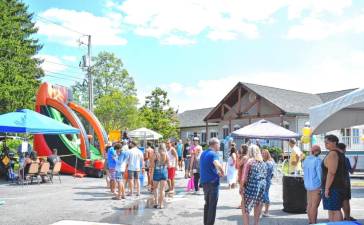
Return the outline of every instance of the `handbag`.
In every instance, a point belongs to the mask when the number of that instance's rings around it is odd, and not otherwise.
[[[192,176],[193,177],[189,178],[187,185],[186,191],[188,192],[194,190],[194,177]]]

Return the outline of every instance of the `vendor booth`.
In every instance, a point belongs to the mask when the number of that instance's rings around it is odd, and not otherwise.
[[[36,112],[28,109],[23,109],[15,112],[0,115],[0,132],[5,133],[14,133],[37,134],[49,134],[53,135],[60,134],[78,134],[79,130],[75,128],[62,123]],[[7,158],[10,158],[8,151],[5,151],[5,154],[2,154],[1,162],[8,162]],[[6,169],[9,169],[9,165],[4,165]],[[28,147],[28,142],[25,142],[26,147]]]
[[[288,140],[292,138],[298,139],[300,135],[285,128],[277,125],[266,120],[261,120],[233,132],[232,133],[232,137],[235,138],[264,139],[277,140]],[[283,178],[283,207],[285,212],[296,213],[306,213],[307,197],[306,191],[304,187],[303,176],[295,175],[284,175]]]

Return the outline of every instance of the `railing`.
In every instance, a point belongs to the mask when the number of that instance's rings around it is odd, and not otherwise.
[[[346,136],[341,136],[340,135],[339,140],[347,146],[347,150],[350,151],[354,151],[363,150],[364,152],[364,142],[360,140],[360,137]],[[319,136],[317,136],[317,143],[321,148],[321,149],[325,150],[324,138]]]

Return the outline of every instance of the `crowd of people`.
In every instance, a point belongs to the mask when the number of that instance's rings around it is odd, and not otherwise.
[[[324,210],[328,211],[329,222],[346,220],[351,221],[356,220],[351,215],[350,205],[351,193],[350,174],[354,173],[358,160],[357,156],[354,157],[354,164],[352,167],[349,159],[345,156],[346,146],[344,143],[339,143],[338,137],[334,135],[327,135],[325,138],[325,147],[329,152],[322,161],[320,157],[321,151],[320,146],[314,144],[311,149],[310,154],[303,162],[304,178],[304,182],[307,193],[307,210],[309,223],[314,225],[317,221],[317,212],[321,201],[322,201]]]
[[[203,190],[205,203],[204,210],[204,224],[214,224],[219,193],[220,178],[226,176],[229,189],[233,189],[237,187],[241,198],[238,208],[241,209],[244,224],[249,224],[249,214],[254,211],[254,224],[259,225],[261,217],[269,217],[270,198],[269,194],[275,167],[275,163],[269,151],[257,145],[248,143],[237,147],[235,143],[231,143],[225,171],[219,157],[220,141],[216,138],[210,138],[206,151],[199,143],[199,137],[194,137],[191,142],[182,143],[182,141],[168,140],[155,147],[148,143],[144,153],[137,147],[137,143],[132,140],[125,140],[120,143],[109,144],[106,151],[107,181],[111,192],[115,194],[114,199],[118,200],[123,199],[127,196],[140,195],[140,175],[145,172],[148,190],[154,195],[154,208],[164,208],[164,200],[166,193],[174,194],[175,190],[175,180],[176,170],[184,171],[185,178],[194,183],[194,193],[199,194]],[[355,157],[355,164],[351,167],[349,159],[345,157],[345,145],[339,142],[337,137],[329,134],[325,139],[325,147],[329,152],[323,161],[320,157],[321,149],[317,144],[312,146],[309,156],[305,157],[294,139],[288,141],[291,153],[289,162],[290,166],[289,173],[296,175],[304,173],[304,184],[307,191],[307,211],[309,224],[315,224],[317,220],[317,211],[322,199],[324,209],[328,211],[329,221],[354,220],[350,215],[350,198],[351,198],[349,173],[353,173],[356,167],[358,157]],[[341,210],[345,213],[343,217]],[[128,191],[124,190],[128,187]]]

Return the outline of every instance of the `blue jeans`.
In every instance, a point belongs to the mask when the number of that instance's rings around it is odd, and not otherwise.
[[[207,183],[203,184],[204,198],[205,202],[204,209],[204,225],[212,225],[215,223],[216,211],[219,193],[219,184],[220,183],[217,182],[213,183]]]

